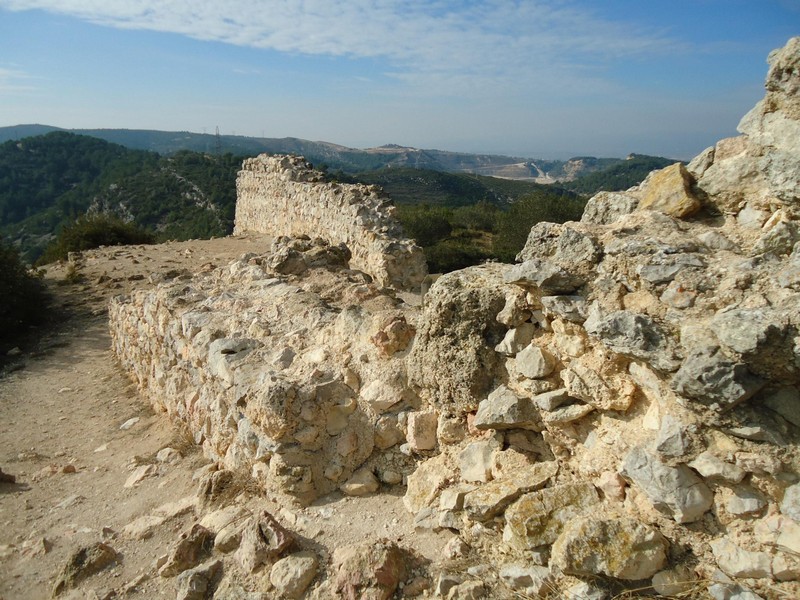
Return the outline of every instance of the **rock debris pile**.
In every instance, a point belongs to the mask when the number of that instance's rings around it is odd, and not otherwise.
[[[154,405],[190,425],[196,440],[226,470],[250,473],[268,489],[308,502],[335,489],[357,496],[405,486],[404,503],[419,527],[457,531],[442,563],[429,568],[430,588],[407,575],[396,546],[348,551],[337,564],[360,565],[307,593],[388,599],[405,577],[405,594],[453,598],[528,597],[604,598],[621,589],[648,587],[657,594],[739,599],[800,596],[800,99],[800,37],[770,55],[766,97],[741,121],[739,137],[721,141],[688,164],[668,166],[628,192],[600,193],[589,201],[581,222],[536,224],[515,265],[487,264],[443,275],[430,289],[421,308],[412,307],[347,263],[354,248],[335,239],[278,238],[272,251],[114,302],[110,313],[114,347],[122,363]],[[271,217],[291,225],[292,213]]]
[[[428,272],[422,250],[411,240],[405,239],[393,214],[394,206],[379,187],[359,184],[329,183],[301,157],[261,155],[244,161],[237,179],[237,199],[234,234],[257,232],[278,236],[306,235],[322,237],[333,244],[344,243],[352,254],[351,265],[369,274],[381,285],[402,288],[417,287]]]

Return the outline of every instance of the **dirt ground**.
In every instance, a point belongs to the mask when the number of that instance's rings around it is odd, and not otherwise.
[[[48,266],[45,278],[53,295],[53,308],[66,316],[58,323],[42,330],[36,340],[14,352],[0,375],[0,470],[16,477],[16,483],[0,483],[0,600],[47,599],[66,560],[77,547],[102,540],[118,553],[117,563],[79,582],[75,590],[60,595],[69,598],[175,598],[175,580],[156,575],[156,560],[202,515],[189,505],[196,495],[198,473],[208,462],[180,426],[153,412],[119,368],[110,349],[106,310],[110,297],[157,284],[160,274],[174,269],[194,272],[209,263],[219,267],[247,252],[265,252],[271,241],[263,236],[248,236],[147,246],[105,248],[84,253],[74,270],[66,263]],[[335,547],[382,537],[392,539],[435,562],[452,533],[415,532],[410,514],[404,508],[400,494],[383,494],[353,499],[336,494],[321,499],[309,507],[281,506],[246,485],[239,497],[230,500],[251,511],[268,509],[285,527],[295,533],[301,547],[317,552],[322,566],[316,583],[325,578],[324,567]],[[122,530],[138,517],[159,512],[170,516],[148,539],[133,539]],[[131,487],[125,486],[137,466],[152,464],[154,474]],[[159,462],[157,452],[171,446],[183,455],[177,462]],[[186,505],[169,504],[187,498]]]

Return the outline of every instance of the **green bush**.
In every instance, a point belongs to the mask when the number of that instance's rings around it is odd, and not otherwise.
[[[46,305],[46,295],[41,281],[30,274],[27,268],[22,262],[16,249],[0,241],[0,299],[0,340],[8,340],[25,329],[29,325],[40,322],[43,318]]]
[[[116,217],[103,214],[81,216],[71,224],[64,227],[53,242],[47,247],[42,255],[37,261],[38,265],[56,261],[66,259],[69,252],[81,251],[104,246],[131,245],[136,244],[154,244],[155,238],[153,234],[131,223],[127,223]]]
[[[416,240],[419,245],[425,247],[431,246],[448,237],[451,233],[453,228],[450,222],[452,210],[442,207],[434,207],[424,204],[417,205],[405,205],[397,208],[397,216],[403,227],[407,236]]]
[[[531,228],[536,224],[543,221],[558,223],[580,220],[587,201],[573,194],[561,193],[536,192],[512,204],[507,210],[498,217],[496,232],[493,243],[493,254],[503,262],[514,262],[516,256],[524,246]]]

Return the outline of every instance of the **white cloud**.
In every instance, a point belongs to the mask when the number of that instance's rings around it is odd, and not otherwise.
[[[5,95],[18,94],[31,92],[36,90],[37,88],[29,83],[34,78],[17,69],[11,68],[7,68],[0,66],[0,94]]]
[[[391,75],[420,91],[480,94],[481,88],[491,88],[495,94],[513,86],[519,90],[584,88],[588,84],[603,85],[599,78],[593,78],[597,68],[613,60],[667,53],[676,49],[676,43],[661,32],[649,31],[601,18],[576,2],[565,0],[475,0],[468,2],[446,0],[213,0],[0,0],[0,7],[15,11],[39,9],[72,16],[105,26],[177,33],[198,39],[299,54],[387,60]]]

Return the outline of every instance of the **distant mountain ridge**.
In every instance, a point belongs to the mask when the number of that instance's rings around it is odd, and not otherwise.
[[[133,149],[153,151],[162,154],[172,154],[181,150],[188,150],[210,154],[229,153],[240,155],[254,155],[265,152],[302,155],[317,166],[325,165],[330,170],[354,173],[386,168],[407,167],[442,171],[452,173],[466,173],[541,183],[570,181],[626,161],[622,158],[575,157],[566,161],[524,158],[489,154],[477,154],[428,149],[421,149],[393,144],[367,149],[355,149],[329,142],[304,140],[297,138],[270,138],[200,133],[126,129],[64,129],[47,125],[29,124],[0,127],[0,143],[48,133],[54,131],[63,131],[97,138]]]

